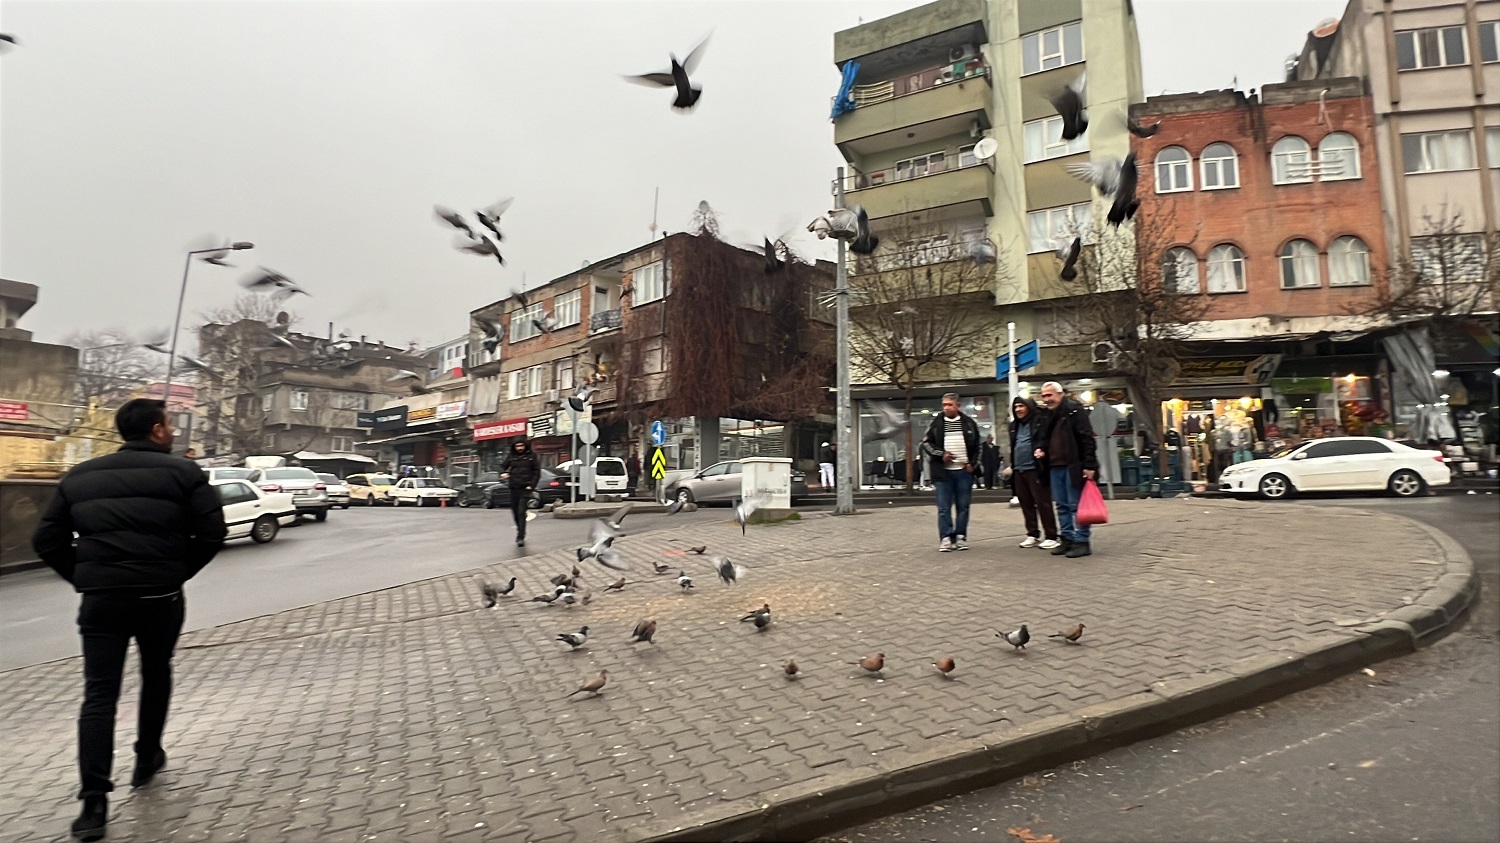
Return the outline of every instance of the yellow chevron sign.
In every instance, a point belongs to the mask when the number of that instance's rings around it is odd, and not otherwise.
[[[651,476],[655,479],[660,480],[664,478],[666,470],[665,452],[661,449],[654,450],[651,460]]]

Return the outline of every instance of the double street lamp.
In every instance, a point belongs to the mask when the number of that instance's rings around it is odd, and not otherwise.
[[[226,246],[187,250],[178,301],[170,341],[167,370],[163,385],[162,401],[170,402],[170,391],[177,355],[176,350],[182,312],[189,273],[193,257],[198,255],[223,253],[227,250],[246,250],[254,248],[254,244],[246,241],[238,241]]]

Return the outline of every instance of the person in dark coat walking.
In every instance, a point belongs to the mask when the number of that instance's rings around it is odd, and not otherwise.
[[[1059,547],[1057,522],[1050,490],[1050,480],[1043,463],[1035,457],[1038,430],[1043,426],[1042,415],[1035,403],[1029,398],[1017,396],[1012,403],[1012,418],[1009,431],[1012,460],[1009,472],[1013,489],[1021,507],[1028,535],[1018,546],[1025,548],[1039,547],[1048,551]]]
[[[516,542],[517,547],[524,547],[529,503],[540,477],[540,467],[537,457],[532,451],[528,440],[521,438],[512,443],[512,452],[502,466],[501,479],[507,480],[510,493],[510,506],[517,531]]]
[[[1002,460],[999,448],[995,443],[993,435],[989,435],[981,446],[980,457],[980,466],[983,472],[983,481],[982,488],[993,490],[997,487],[998,474]]]
[[[1050,381],[1043,385],[1041,397],[1049,412],[1045,415],[1033,454],[1047,469],[1062,542],[1051,554],[1077,558],[1091,555],[1090,527],[1076,524],[1076,513],[1085,480],[1093,479],[1099,467],[1096,452],[1096,444],[1088,410],[1077,401],[1066,396],[1060,384]]]
[[[954,392],[942,396],[942,412],[934,417],[920,446],[930,468],[937,497],[939,530],[941,537],[939,551],[967,550],[966,537],[971,505],[974,474],[979,457],[980,443],[977,421],[959,410],[960,397]]]
[[[642,468],[640,460],[636,453],[633,450],[626,461],[627,477],[627,496],[634,496],[637,490]]]
[[[76,839],[96,840],[105,836],[113,759],[116,711],[130,639],[134,638],[139,649],[141,686],[132,788],[145,787],[166,762],[162,739],[171,696],[171,660],[184,618],[183,585],[212,561],[227,535],[221,500],[204,471],[193,462],[171,454],[174,433],[162,400],[132,399],[116,412],[115,425],[124,442],[119,451],[78,464],[62,480],[33,537],[33,546],[40,558],[82,594],[78,620],[82,643],[85,690],[78,722],[80,792],[84,808],[70,830]]]

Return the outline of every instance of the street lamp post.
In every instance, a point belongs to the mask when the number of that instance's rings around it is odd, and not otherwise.
[[[836,285],[837,324],[837,377],[836,440],[838,451],[835,482],[836,490],[835,515],[855,514],[856,510],[854,505],[852,479],[859,476],[857,461],[853,454],[851,429],[852,419],[850,376],[850,352],[849,295],[847,271],[847,248],[845,240],[841,238],[837,241]],[[845,169],[839,166],[835,186],[835,208],[844,209]]]
[[[175,365],[177,341],[186,289],[192,259],[195,255],[224,252],[224,246],[205,249],[190,250],[186,253],[184,268],[170,342],[168,357],[168,365],[163,387],[162,401],[170,401],[170,389]],[[246,250],[254,248],[254,243],[239,241],[228,246],[229,250]]]

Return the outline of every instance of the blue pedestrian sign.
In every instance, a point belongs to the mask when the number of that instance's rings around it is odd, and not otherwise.
[[[657,420],[652,423],[650,429],[650,433],[652,444],[658,447],[662,446],[665,442],[666,438],[666,428],[663,421]]]
[[[1039,364],[1039,348],[1038,341],[1034,340],[1016,348],[1016,371],[1020,372],[1035,367]],[[996,358],[996,380],[1007,380],[1011,367],[1010,354],[1006,354]]]

